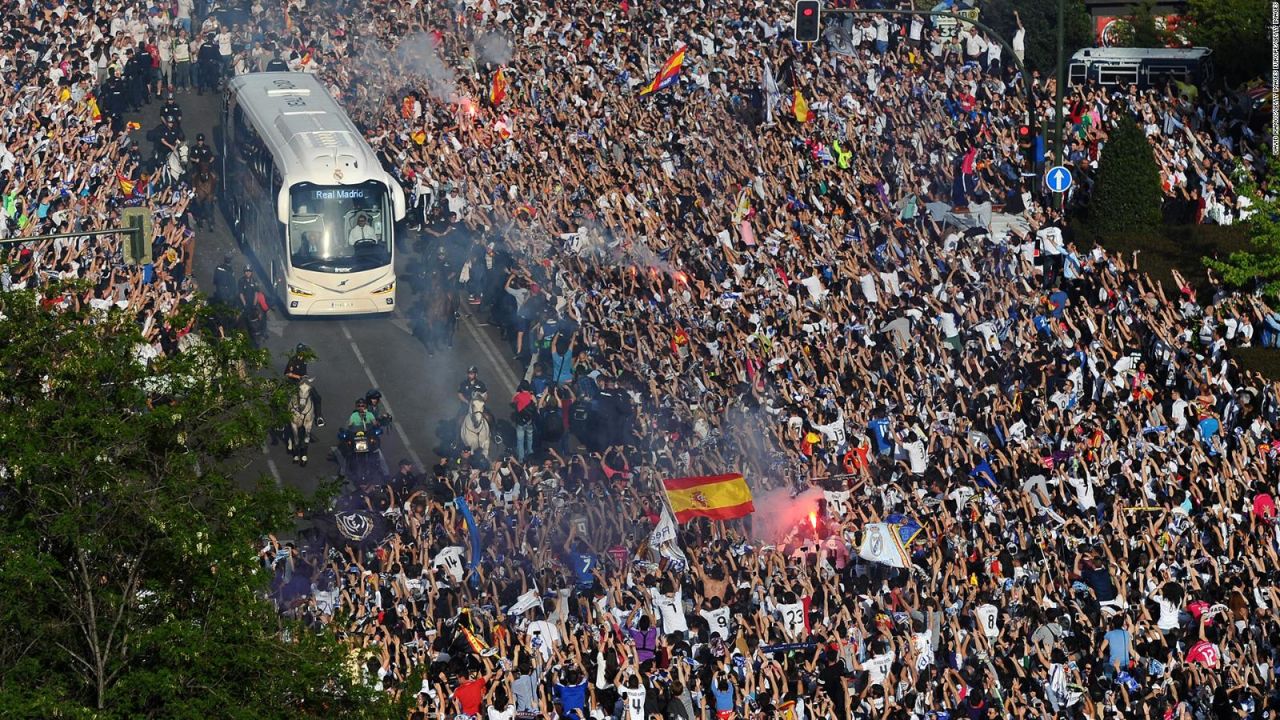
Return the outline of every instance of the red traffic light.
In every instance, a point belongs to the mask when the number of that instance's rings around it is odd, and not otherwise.
[[[822,0],[797,0],[795,7],[795,40],[799,42],[815,42],[819,39],[821,31],[821,6]]]

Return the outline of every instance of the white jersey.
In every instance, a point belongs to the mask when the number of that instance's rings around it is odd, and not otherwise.
[[[676,590],[674,594],[670,597],[651,588],[650,593],[653,604],[658,609],[661,621],[662,633],[667,634],[675,632],[688,632],[688,626],[684,613],[682,595],[681,590]]]
[[[443,567],[454,582],[462,582],[464,575],[462,557],[465,551],[461,546],[448,546],[437,553],[432,562],[432,567]]]
[[[868,680],[869,684],[881,684],[888,675],[896,658],[896,654],[891,650],[883,654],[875,655],[862,664],[868,673]]]
[[[537,620],[530,623],[525,631],[535,649],[540,652],[544,661],[550,660],[554,648],[561,639],[558,630],[555,625],[544,620]]]
[[[994,606],[990,604],[985,604],[975,607],[974,612],[983,633],[990,639],[994,639],[999,635],[998,618],[998,609]]]
[[[723,640],[727,641],[729,638],[729,628],[730,612],[728,607],[723,607],[713,610],[702,610],[698,613],[709,625],[711,634],[719,636]]]
[[[785,633],[792,638],[798,638],[803,636],[805,627],[804,608],[802,601],[793,603],[777,605]]]
[[[626,710],[626,718],[629,720],[645,720],[645,707],[647,691],[643,684],[634,689],[626,687],[617,687],[619,694],[623,699]]]
[[[849,491],[824,491],[824,498],[827,504],[827,513],[830,518],[837,520],[843,520],[845,513],[849,511],[851,507],[851,503],[850,499],[851,495]]]

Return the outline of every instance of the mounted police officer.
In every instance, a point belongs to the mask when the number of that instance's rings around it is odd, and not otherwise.
[[[287,362],[286,368],[284,373],[286,378],[295,383],[299,382],[308,375],[308,360],[314,357],[314,354],[307,345],[300,343],[296,345],[295,350]],[[318,390],[313,382],[311,396],[315,411],[317,427],[325,427],[325,422],[322,411],[322,399]]]

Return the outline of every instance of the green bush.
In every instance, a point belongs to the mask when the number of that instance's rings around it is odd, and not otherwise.
[[[1089,210],[1090,225],[1104,238],[1156,228],[1161,224],[1161,211],[1163,196],[1159,171],[1151,147],[1139,126],[1127,117],[1118,121],[1112,129],[1102,150]]]

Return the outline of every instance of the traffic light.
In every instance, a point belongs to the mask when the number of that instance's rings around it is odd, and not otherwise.
[[[799,42],[815,42],[819,39],[821,27],[821,0],[797,0],[795,7],[795,40]]]
[[[124,239],[124,257],[127,264],[146,265],[152,263],[152,249],[153,235],[151,210],[146,207],[130,207],[122,210],[122,218],[125,227],[130,230]]]
[[[1034,135],[1030,126],[1026,124],[1022,124],[1017,127],[1017,140],[1019,152],[1034,168],[1035,163],[1034,152]]]

